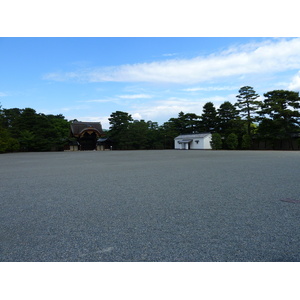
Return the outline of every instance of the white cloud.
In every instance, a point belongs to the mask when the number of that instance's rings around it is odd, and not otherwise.
[[[102,126],[103,129],[109,129],[110,124],[108,118],[111,116],[106,116],[102,117],[98,116],[87,116],[83,115],[81,116],[75,115],[77,116],[73,115],[69,114],[71,115],[67,115],[66,117],[68,120],[72,120],[76,119],[80,121],[87,122],[100,122]]]
[[[213,102],[217,109],[222,102],[230,100],[226,97],[216,96],[214,97],[209,97],[202,100],[189,100],[191,99],[173,97],[165,100],[160,100],[149,103],[137,104],[133,105],[130,111],[130,114],[139,116],[139,119],[143,119],[148,120],[157,121],[160,123],[168,121],[169,118],[176,117],[181,110],[185,113],[189,113],[202,114],[202,109],[204,104],[208,102]]]
[[[132,118],[135,120],[141,120],[142,118],[142,116],[138,113],[134,113],[133,115],[132,113]]]
[[[131,64],[101,68],[88,69],[78,72],[56,73],[45,74],[44,79],[63,81],[61,80],[78,80],[92,82],[103,82],[107,81],[118,82],[142,82],[165,83],[193,84],[233,76],[238,76],[271,72],[280,72],[300,68],[300,38],[293,39],[279,39],[271,40],[261,43],[251,43],[239,46],[233,47],[221,53],[217,53],[207,56],[200,56],[190,59],[171,59],[149,63],[145,63]]]
[[[289,84],[288,89],[293,90],[299,91],[300,89],[300,71],[298,71],[298,72],[293,78],[291,83]]]
[[[178,54],[176,53],[167,53],[162,55],[165,57],[168,57],[175,56]]]
[[[50,73],[44,74],[42,78],[43,79],[47,80],[56,81],[62,82],[67,80],[78,79],[78,80],[83,79],[82,73],[80,72],[65,72],[67,73],[59,72],[52,72]]]
[[[8,95],[6,93],[2,92],[0,92],[0,97],[6,97]]]
[[[208,86],[206,87],[198,87],[183,89],[183,91],[191,92],[202,91],[219,91],[232,90],[236,90],[240,88],[236,86],[219,86],[221,87],[215,86]]]
[[[139,99],[152,98],[152,96],[151,95],[143,94],[134,94],[132,95],[119,95],[118,97],[122,99]]]

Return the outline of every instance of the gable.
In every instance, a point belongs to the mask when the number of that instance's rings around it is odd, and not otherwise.
[[[102,127],[100,122],[74,122],[70,124],[72,136],[78,137],[86,132],[87,132],[90,134],[94,132],[96,133],[96,135],[100,136],[103,134]]]

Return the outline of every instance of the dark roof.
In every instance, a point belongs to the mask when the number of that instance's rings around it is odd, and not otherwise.
[[[90,130],[94,131],[100,136],[103,132],[102,127],[100,122],[74,122],[70,124],[71,128],[71,133],[72,131],[73,136],[78,136],[85,131]]]
[[[109,138],[100,138],[97,140],[97,144],[99,145],[107,143],[113,143],[113,141]]]
[[[182,139],[186,140],[198,138],[203,138],[209,135],[211,135],[211,133],[198,133],[196,134],[182,134],[176,137],[175,139]]]

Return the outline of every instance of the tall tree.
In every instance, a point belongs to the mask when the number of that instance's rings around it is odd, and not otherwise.
[[[133,122],[132,116],[126,112],[118,111],[116,111],[110,115],[109,122],[111,126],[110,126],[108,134],[114,142],[116,147],[120,149],[129,149],[130,147],[129,125]]]
[[[178,117],[176,118],[170,118],[169,120],[172,124],[177,134],[188,134],[192,133],[197,132],[199,127],[200,121],[200,116],[199,116],[194,113],[186,113],[186,114],[181,111],[178,115]]]
[[[149,148],[149,144],[148,135],[149,127],[148,123],[143,120],[134,120],[133,122],[129,124],[128,133],[129,137],[128,144],[128,148],[131,149],[147,149]]]
[[[147,135],[149,145],[149,149],[163,149],[165,146],[165,139],[164,132],[157,122],[147,121],[148,126],[148,130]]]
[[[175,130],[177,135],[186,133],[186,127],[185,118],[185,114],[181,111],[179,113],[177,118],[170,118],[168,122],[169,122],[173,125],[171,125]]]
[[[224,135],[228,134],[236,130],[235,129],[236,122],[235,122],[238,118],[239,113],[234,105],[228,101],[225,101],[224,103],[220,105],[219,109],[217,110],[218,114],[218,122],[219,120],[218,127],[218,132]]]
[[[245,87],[240,88],[239,93],[240,94],[236,96],[238,99],[236,105],[239,109],[241,116],[246,118],[247,122],[247,134],[251,136],[252,132],[251,131],[251,125],[256,119],[256,118],[255,114],[260,106],[261,102],[257,100],[256,100],[259,96],[254,90],[252,87],[248,86],[243,86]]]
[[[283,90],[274,90],[264,94],[265,98],[261,106],[261,111],[258,113],[263,117],[259,127],[260,134],[266,137],[276,139],[289,139],[292,132],[300,132],[300,114],[299,110],[300,106],[300,102],[299,93],[291,91]]]
[[[174,146],[174,138],[180,134],[180,132],[179,132],[175,122],[174,123],[175,118],[172,118],[168,121],[163,123],[163,125],[159,127],[160,135],[161,136],[163,137],[163,141],[164,149],[172,149]]]
[[[207,102],[203,107],[203,112],[201,116],[201,130],[207,132],[215,132],[217,128],[218,124],[218,120],[216,108],[212,102]]]
[[[187,133],[196,133],[199,131],[200,127],[200,116],[194,113],[187,113],[184,115],[185,125],[185,129]]]

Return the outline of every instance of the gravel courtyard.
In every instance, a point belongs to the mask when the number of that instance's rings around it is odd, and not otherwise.
[[[160,151],[105,151],[0,154],[1,175],[0,180],[0,261],[52,261],[86,261],[90,262],[157,261],[199,262],[270,261],[300,261],[300,152],[264,151],[199,151],[164,150]]]

